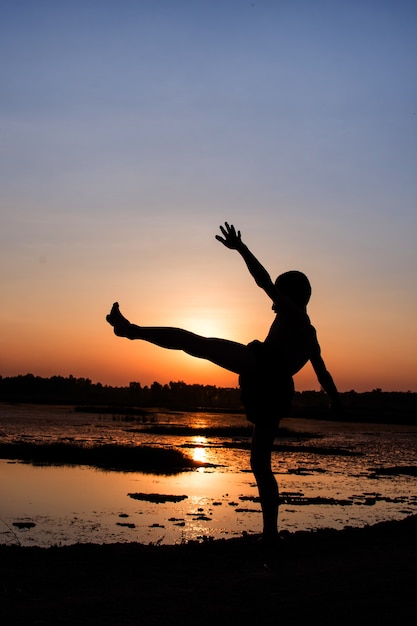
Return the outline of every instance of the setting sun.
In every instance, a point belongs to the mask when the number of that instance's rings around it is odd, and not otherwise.
[[[179,320],[178,327],[184,328],[190,330],[190,331],[205,337],[209,337],[226,338],[227,334],[227,331],[224,324],[222,324],[221,320],[216,320],[207,316],[207,310],[201,318],[195,317],[190,317]]]

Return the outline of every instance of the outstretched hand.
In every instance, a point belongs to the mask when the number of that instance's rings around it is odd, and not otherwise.
[[[240,231],[236,231],[234,226],[229,224],[225,221],[225,227],[221,226],[220,227],[223,237],[217,234],[215,238],[228,248],[237,250],[242,244]]]

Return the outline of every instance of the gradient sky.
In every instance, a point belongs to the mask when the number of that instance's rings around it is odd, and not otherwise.
[[[177,352],[116,338],[104,318],[115,299],[125,314],[138,324],[181,326],[197,332],[247,342],[265,336],[273,317],[268,298],[255,286],[238,254],[221,246],[214,238],[225,219],[240,228],[244,240],[274,276],[290,268],[307,272],[314,288],[309,312],[318,333],[326,363],[341,390],[417,390],[417,206],[417,2],[404,0],[95,0],[4,0],[1,5],[0,34],[1,71],[0,90],[0,273],[2,300],[0,312],[0,374],[73,375],[112,385],[176,381],[236,387],[236,376]],[[295,379],[299,390],[319,388],[309,365]]]

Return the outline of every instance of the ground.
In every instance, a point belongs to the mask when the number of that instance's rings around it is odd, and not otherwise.
[[[417,575],[417,515],[398,522],[389,522],[362,529],[329,530],[288,534],[282,540],[280,557],[272,570],[264,567],[259,547],[251,537],[172,546],[145,546],[138,544],[96,545],[90,544],[45,549],[14,546],[0,546],[0,623],[5,626],[25,625],[38,626],[83,625],[96,626],[199,625],[231,624],[281,624],[376,625],[413,623],[415,616],[415,583]]]

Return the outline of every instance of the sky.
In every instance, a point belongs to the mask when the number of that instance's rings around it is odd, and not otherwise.
[[[270,300],[254,283],[239,255],[214,239],[225,220],[236,225],[246,243],[273,276],[289,269],[299,269],[309,276],[313,289],[309,313],[318,335],[325,361],[340,390],[417,391],[417,209],[417,0],[80,0],[3,0],[0,13],[0,289],[0,375],[75,376],[110,385],[167,383],[171,381],[236,387],[236,375],[179,352],[115,337],[104,318],[115,300],[130,320],[141,325],[182,327],[207,336],[218,336],[245,343],[265,337],[273,318]],[[320,388],[309,364],[295,378],[297,390]]]

